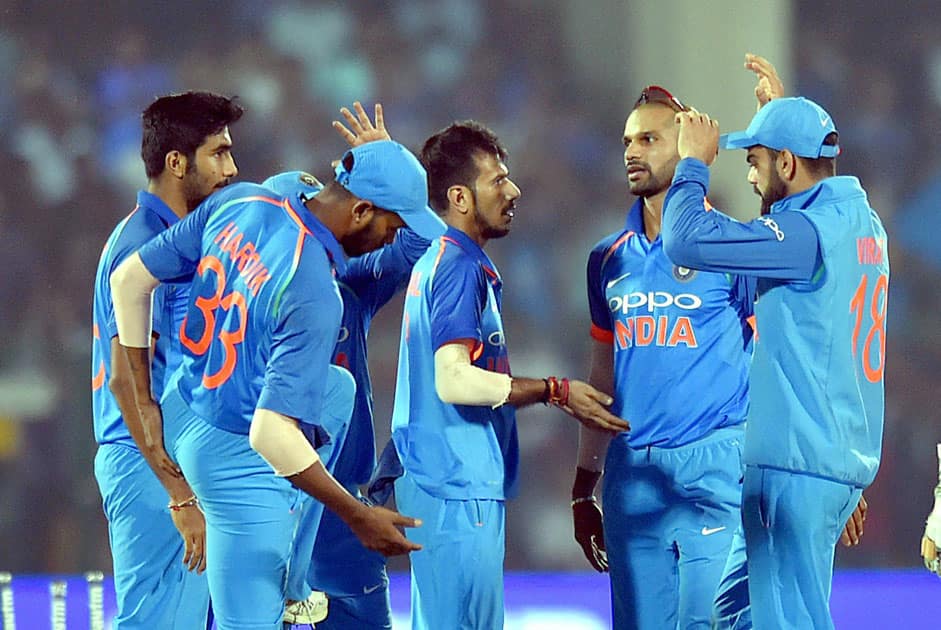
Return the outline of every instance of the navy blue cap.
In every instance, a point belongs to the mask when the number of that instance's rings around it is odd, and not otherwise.
[[[780,151],[786,149],[798,156],[807,158],[836,157],[839,153],[839,145],[825,145],[824,140],[829,134],[837,132],[831,116],[821,107],[811,100],[801,97],[773,99],[756,113],[746,130],[725,134],[720,137],[720,146],[724,149],[737,149],[761,146]]]

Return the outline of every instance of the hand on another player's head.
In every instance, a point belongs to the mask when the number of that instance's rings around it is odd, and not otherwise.
[[[598,430],[603,430],[614,434],[630,430],[630,423],[612,414],[607,408],[613,403],[613,399],[607,394],[596,389],[583,381],[571,380],[569,384],[569,393],[567,403],[560,407],[587,427]]]
[[[594,569],[600,572],[608,572],[608,562],[604,538],[603,518],[601,508],[594,500],[587,501],[573,502],[574,537],[581,547],[586,558]]]
[[[784,96],[785,92],[783,84],[774,66],[766,58],[750,53],[745,54],[745,68],[755,73],[757,79],[757,83],[754,91],[758,104],[759,109],[775,98],[780,98]]]
[[[698,159],[706,164],[711,165],[717,156],[719,143],[719,127],[718,122],[707,115],[691,108],[688,112],[679,112],[675,115],[679,128],[677,147],[680,159],[690,157]]]
[[[339,121],[333,121],[332,126],[352,148],[369,142],[392,139],[385,127],[382,106],[378,102],[375,106],[374,111],[375,124],[370,120],[361,103],[357,101],[354,105],[355,114],[345,107],[340,108],[341,114],[347,122],[349,128]]]

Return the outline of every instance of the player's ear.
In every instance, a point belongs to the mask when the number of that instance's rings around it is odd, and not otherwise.
[[[165,156],[165,170],[171,173],[177,178],[182,179],[186,172],[188,161],[186,155],[177,150],[169,151]]]
[[[472,207],[473,197],[469,188],[463,185],[454,185],[448,188],[447,194],[450,208],[454,209],[463,214],[467,213]]]
[[[360,199],[356,199],[350,210],[351,221],[354,228],[361,228],[369,224],[375,213],[375,209],[371,201]]]
[[[787,149],[783,149],[778,154],[775,166],[781,179],[788,182],[792,181],[796,174],[797,163],[797,159],[795,155]]]

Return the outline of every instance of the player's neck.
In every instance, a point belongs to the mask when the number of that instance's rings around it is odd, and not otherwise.
[[[184,218],[188,213],[188,209],[185,196],[179,186],[159,178],[150,180],[148,183],[147,191],[161,199],[180,219]]]
[[[649,197],[644,198],[643,203],[643,214],[644,230],[648,240],[652,242],[660,235],[662,220],[662,210],[663,204],[666,194],[666,190]]]

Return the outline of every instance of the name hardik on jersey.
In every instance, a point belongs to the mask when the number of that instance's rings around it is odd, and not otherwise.
[[[648,446],[680,446],[696,440],[715,429],[743,423],[748,409],[748,371],[752,345],[752,329],[747,320],[752,314],[752,293],[744,278],[727,274],[696,271],[674,265],[665,255],[660,237],[650,243],[644,232],[642,200],[638,200],[628,213],[624,231],[610,235],[595,246],[589,256],[587,286],[594,339],[614,346],[615,400],[611,412],[630,421],[633,430],[625,435],[633,449]]]
[[[118,443],[137,448],[123,420],[120,409],[108,386],[111,373],[111,341],[117,334],[109,277],[122,261],[153,238],[179,221],[177,215],[157,196],[145,191],[138,191],[137,204],[132,213],[118,224],[109,237],[100,256],[96,274],[93,313],[92,380],[92,395],[94,430],[96,440],[99,444]],[[159,398],[163,393],[166,381],[180,362],[178,333],[186,308],[188,296],[188,285],[165,284],[158,287],[153,296],[153,331],[156,337],[152,366],[152,388],[155,397]]]
[[[190,216],[142,248],[139,255],[150,272],[161,281],[192,278],[190,301],[180,335],[183,360],[172,381],[194,413],[213,425],[232,432],[248,434],[255,407],[268,409],[310,424],[317,424],[327,371],[338,334],[343,308],[334,278],[334,269],[343,270],[343,253],[333,234],[307,210],[298,197],[283,199],[262,186],[240,182],[211,195]]]
[[[333,474],[343,484],[363,485],[369,481],[376,460],[372,390],[367,358],[367,337],[372,318],[397,293],[406,286],[413,265],[428,248],[429,243],[407,228],[398,231],[394,243],[379,250],[349,260],[347,268],[338,282],[344,306],[343,320],[333,359],[333,363],[349,370],[353,375],[357,385],[354,406],[349,429],[342,452],[337,461]]]
[[[414,267],[406,294],[392,426],[394,443],[407,473],[426,492],[438,498],[462,500],[475,499],[503,500],[515,496],[518,476],[519,451],[514,407],[507,405],[494,409],[489,406],[452,405],[441,402],[435,388],[434,352],[444,344],[467,338],[478,343],[472,358],[473,365],[487,370],[509,374],[510,370],[501,315],[502,280],[496,268],[479,245],[461,231],[451,227],[442,237],[434,241]]]

